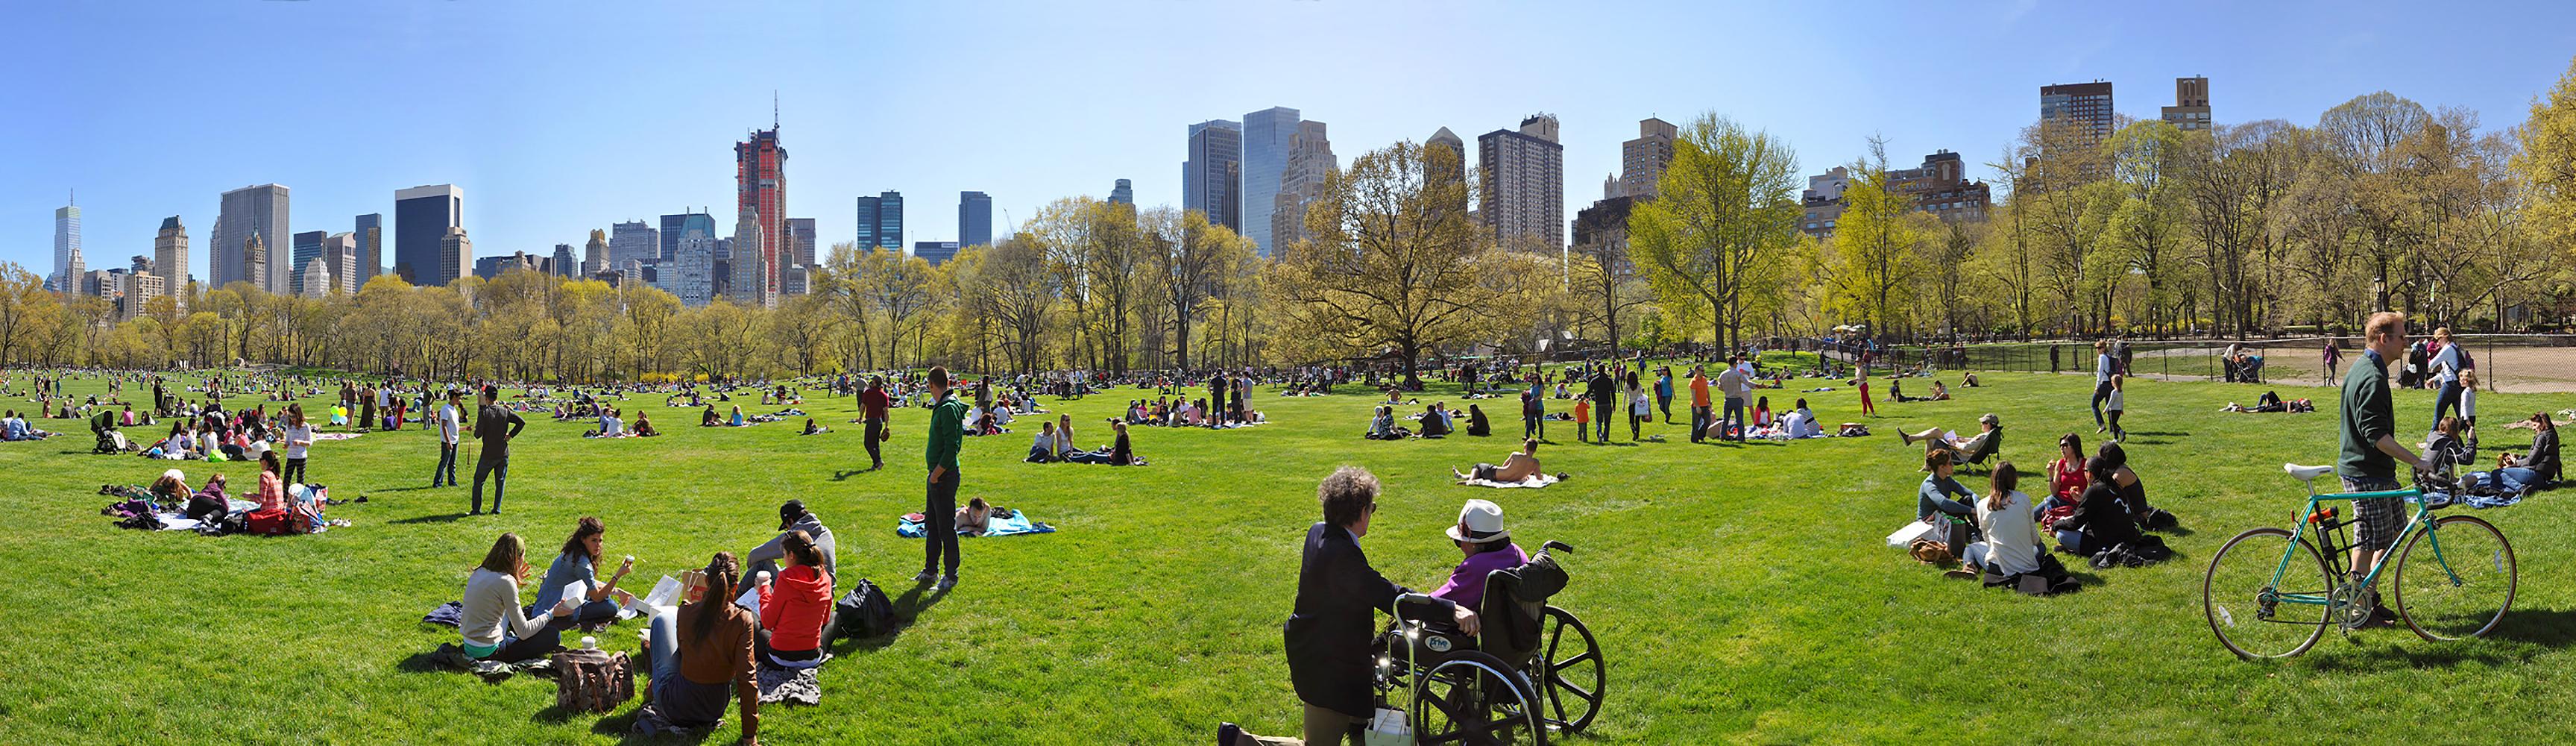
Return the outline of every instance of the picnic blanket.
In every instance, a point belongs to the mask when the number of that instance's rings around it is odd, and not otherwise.
[[[1540,474],[1518,482],[1503,482],[1487,479],[1471,479],[1461,483],[1465,485],[1500,488],[1540,488],[1557,483],[1560,479],[1554,475]]]
[[[763,664],[757,668],[756,676],[760,703],[767,704],[784,702],[789,704],[818,705],[821,694],[817,672],[820,668],[786,668]]]
[[[519,673],[551,673],[551,662],[549,658],[543,657],[515,664],[489,660],[477,660],[466,655],[462,648],[453,643],[441,643],[440,647],[428,656],[431,662],[450,669],[472,673],[491,681],[499,681]]]
[[[1008,519],[997,513],[988,520],[987,530],[982,536],[1000,536],[1053,533],[1057,530],[1045,523],[1031,521],[1023,511],[1015,511]],[[916,539],[926,537],[926,528],[923,522],[908,515],[898,519],[897,533],[900,537]],[[961,530],[959,535],[970,535]]]
[[[333,441],[353,439],[359,437],[363,433],[345,432],[325,432],[313,434],[313,439],[318,442],[323,441]]]
[[[684,726],[672,722],[649,700],[638,708],[631,731],[632,735],[646,737],[669,735],[689,739],[703,738],[722,726],[722,721],[699,726]]]

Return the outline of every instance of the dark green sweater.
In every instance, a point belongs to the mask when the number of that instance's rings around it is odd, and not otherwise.
[[[2359,362],[2348,370],[2342,387],[2340,404],[2341,457],[2337,465],[2337,474],[2343,478],[2395,480],[2395,460],[2376,446],[2380,438],[2393,435],[2392,398],[2384,360],[2374,351],[2365,351]]]

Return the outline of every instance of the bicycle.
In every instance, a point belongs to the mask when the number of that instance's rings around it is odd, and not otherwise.
[[[2284,464],[2284,471],[2308,484],[2309,495],[2292,529],[2254,528],[2234,536],[2214,555],[2204,581],[2204,613],[2212,630],[2227,649],[2245,660],[2292,657],[2310,650],[2332,622],[2349,634],[2369,621],[2372,606],[2363,597],[2382,571],[2394,566],[2390,606],[2411,630],[2427,641],[2442,642],[2478,637],[2492,631],[2512,602],[2518,583],[2518,569],[2511,546],[2500,531],[2482,519],[2464,515],[2435,516],[2433,511],[2449,502],[2426,499],[2428,484],[2436,494],[2457,494],[2439,475],[2417,471],[2415,488],[2351,493],[2316,493],[2314,479],[2332,472],[2333,467]],[[2392,497],[2405,499],[2415,510],[2391,546],[2360,580],[2349,579],[2346,557],[2350,548],[2337,510],[2319,503]]]

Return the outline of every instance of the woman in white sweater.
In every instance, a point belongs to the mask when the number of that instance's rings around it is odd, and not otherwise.
[[[513,533],[503,533],[468,579],[462,605],[460,629],[465,653],[471,658],[516,663],[551,653],[558,643],[552,636],[538,635],[556,615],[570,613],[580,599],[568,596],[555,606],[533,617],[526,616],[519,599],[519,586],[531,570],[524,560],[524,542]]]
[[[2017,473],[2009,462],[1999,462],[1993,467],[1989,492],[1975,504],[1978,523],[1985,540],[1969,546],[1964,558],[1969,564],[1984,568],[1997,575],[2007,576],[2038,571],[2039,538],[2032,500],[2017,490]]]

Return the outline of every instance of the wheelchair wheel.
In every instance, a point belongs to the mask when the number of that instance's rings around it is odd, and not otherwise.
[[[1544,642],[1533,663],[1532,681],[1540,688],[1545,708],[1542,714],[1548,725],[1566,732],[1580,731],[1589,725],[1600,710],[1606,684],[1606,665],[1592,633],[1573,614],[1549,605],[1545,610],[1546,622],[1541,638]]]
[[[1505,744],[1546,745],[1546,728],[1539,714],[1539,697],[1518,670],[1481,651],[1459,651],[1416,678],[1410,716],[1417,745],[1432,746],[1443,744],[1482,746]]]

